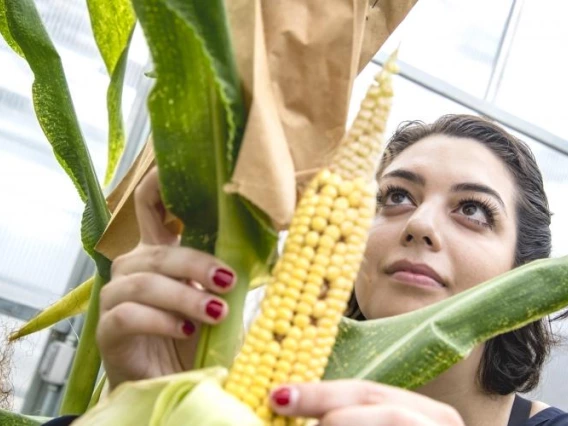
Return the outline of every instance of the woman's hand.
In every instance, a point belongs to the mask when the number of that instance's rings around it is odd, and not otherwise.
[[[324,382],[288,385],[277,388],[271,394],[271,404],[275,412],[287,416],[317,418],[320,426],[352,425],[369,426],[464,426],[464,422],[454,408],[419,394],[398,388],[361,380],[336,380]]]
[[[125,381],[156,377],[191,369],[198,339],[200,323],[216,324],[223,320],[228,311],[227,304],[216,295],[230,291],[235,282],[235,274],[231,269],[209,254],[179,246],[179,237],[168,230],[163,224],[165,213],[160,194],[157,170],[153,169],[142,181],[135,192],[135,204],[141,237],[139,245],[132,251],[119,257],[113,262],[110,282],[103,287],[100,296],[100,317],[97,333],[97,339],[111,389]]]

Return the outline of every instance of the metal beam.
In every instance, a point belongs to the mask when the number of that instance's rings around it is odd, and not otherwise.
[[[497,49],[494,60],[491,74],[484,98],[484,100],[490,103],[494,102],[498,92],[509,56],[521,16],[524,0],[513,0]]]
[[[430,91],[455,102],[482,115],[490,118],[564,155],[568,155],[568,141],[544,129],[503,110],[488,102],[472,95],[405,62],[399,60],[397,64],[399,67],[399,75],[403,78],[416,84]],[[372,62],[382,67],[388,56],[384,53],[379,53],[373,58]]]

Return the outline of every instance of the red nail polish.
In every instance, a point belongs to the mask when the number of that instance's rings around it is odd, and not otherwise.
[[[283,387],[273,392],[271,397],[276,405],[281,406],[286,406],[290,404],[291,396],[291,392],[289,388]]]
[[[218,286],[222,288],[227,288],[233,283],[234,279],[234,274],[230,271],[223,268],[219,268],[215,270],[213,277],[213,282]]]
[[[183,333],[188,336],[193,334],[195,331],[195,326],[191,321],[187,320],[186,319],[183,323],[182,328]]]
[[[217,319],[222,315],[223,311],[224,308],[222,303],[216,300],[212,300],[206,304],[206,311],[207,315],[216,320]]]

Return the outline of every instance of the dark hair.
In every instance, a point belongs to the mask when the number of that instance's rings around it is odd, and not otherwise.
[[[390,140],[383,156],[380,169],[377,176],[381,176],[384,170],[402,151],[423,138],[436,134],[462,138],[471,138],[483,144],[502,160],[514,177],[518,191],[516,195],[517,233],[514,268],[534,260],[549,257],[551,250],[551,233],[550,228],[551,216],[540,170],[528,145],[513,136],[497,125],[484,118],[468,115],[445,115],[430,125],[419,121],[405,122],[399,127]],[[481,362],[478,371],[478,379],[482,388],[488,393],[505,395],[514,392],[526,392],[535,388],[539,381],[541,369],[554,340],[550,327],[549,320],[542,319],[511,332],[500,335],[486,342]],[[365,319],[359,308],[353,292],[347,311],[347,316],[356,319]]]

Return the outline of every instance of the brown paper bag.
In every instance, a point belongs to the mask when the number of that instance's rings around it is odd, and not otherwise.
[[[324,164],[344,133],[353,82],[357,74],[371,59],[386,39],[418,0],[288,0],[284,2],[269,0],[226,0],[236,57],[246,103],[250,108],[247,126],[233,177],[225,190],[242,195],[266,212],[278,228],[284,228],[291,218],[295,207],[297,190]],[[136,184],[152,165],[153,154],[149,149],[145,157],[134,166],[127,184],[121,184],[110,197],[120,200],[107,229],[97,247],[98,251],[111,259],[133,248],[139,240],[132,197]]]

